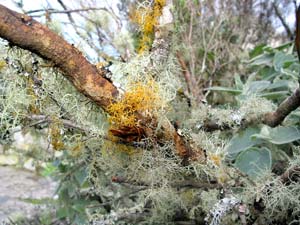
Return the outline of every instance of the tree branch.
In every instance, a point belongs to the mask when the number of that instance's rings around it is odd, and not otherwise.
[[[270,112],[265,114],[261,119],[253,118],[242,118],[240,126],[242,127],[246,127],[255,123],[262,123],[271,127],[275,127],[281,124],[288,115],[293,111],[297,109],[300,105],[300,91],[298,87],[294,93],[283,101],[274,112]],[[233,128],[227,124],[218,124],[214,121],[208,121],[210,120],[206,121],[205,121],[201,128],[203,130],[208,132],[212,132],[218,130],[227,130]]]
[[[49,60],[62,71],[64,76],[76,87],[78,91],[85,95],[105,110],[110,103],[119,95],[116,87],[112,85],[109,81],[103,78],[104,72],[100,73],[95,66],[87,61],[80,51],[73,46],[67,43],[64,39],[53,32],[30,17],[29,16],[17,13],[1,5],[0,6],[0,37],[5,39],[13,44],[37,54],[44,58]]]
[[[59,10],[51,8],[49,9],[45,9],[31,10],[24,13],[28,14],[32,14],[42,12],[46,12],[50,14],[65,14],[81,12],[91,11],[102,10],[107,11],[107,9],[103,8],[89,7],[91,8],[75,9],[71,9]]]
[[[274,2],[273,1],[272,5],[274,9],[276,15],[280,21],[286,32],[288,37],[292,39],[293,39],[293,33],[283,17],[276,3]]]
[[[106,71],[100,71],[83,56],[81,52],[72,45],[68,44],[64,39],[30,17],[26,15],[15,12],[0,4],[0,37],[6,39],[12,44],[37,54],[43,58],[51,61],[55,67],[59,68],[67,79],[75,86],[78,91],[86,96],[103,109],[107,110],[108,106],[118,98],[118,90],[110,81],[104,78]],[[161,131],[157,135],[156,127],[148,128],[147,118],[138,118],[145,123],[141,128],[145,130],[146,137],[156,138],[158,142],[174,141],[177,154],[183,159],[183,163],[187,164],[190,159],[195,159],[201,155],[200,153],[195,153],[184,139],[177,132],[173,125],[166,119],[160,123],[161,127]],[[153,117],[154,125],[156,123]]]
[[[283,121],[289,114],[300,106],[300,92],[299,87],[292,95],[282,102],[274,112],[268,113],[265,115],[262,122],[267,125],[271,127],[275,127],[282,123]]]

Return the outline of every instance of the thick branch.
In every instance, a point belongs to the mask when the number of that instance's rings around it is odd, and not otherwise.
[[[100,74],[96,67],[87,61],[80,51],[73,46],[69,44],[61,37],[28,16],[14,12],[1,5],[0,6],[0,37],[7,40],[13,44],[37,54],[50,61],[63,72],[64,76],[71,81],[74,86],[82,93],[92,100],[104,109],[117,97],[118,93],[117,89],[109,81],[102,77],[104,73]]]

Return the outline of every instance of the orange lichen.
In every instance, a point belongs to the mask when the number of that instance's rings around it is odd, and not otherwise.
[[[159,23],[159,18],[162,14],[162,10],[166,3],[166,0],[154,0],[153,4],[149,6],[140,7],[140,8],[134,10],[134,11],[130,16],[131,20],[138,25],[140,29],[141,35],[140,39],[138,41],[138,53],[140,54],[146,51],[150,50],[154,37],[155,28]]]
[[[138,114],[146,118],[151,118],[158,109],[162,107],[162,101],[159,95],[159,88],[157,84],[152,78],[145,83],[139,81],[130,85],[130,90],[125,93],[121,100],[115,103],[111,104],[108,108],[108,112],[110,116],[109,121],[111,125],[111,128],[117,130],[124,127],[131,128],[136,128],[138,133],[139,132],[138,128],[140,125]]]

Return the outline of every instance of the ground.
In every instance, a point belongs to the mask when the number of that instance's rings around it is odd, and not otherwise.
[[[33,215],[36,210],[37,206],[26,202],[22,201],[22,199],[27,198],[40,199],[54,196],[55,188],[56,184],[48,178],[46,178],[39,176],[34,172],[28,171],[24,169],[18,169],[14,167],[8,166],[0,166],[0,225],[6,221],[10,218],[14,219],[21,216],[29,216]]]

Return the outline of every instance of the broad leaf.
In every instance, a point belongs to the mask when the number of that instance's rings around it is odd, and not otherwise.
[[[265,140],[274,144],[284,144],[292,142],[300,139],[300,131],[298,128],[293,126],[289,127],[281,127],[271,128],[267,126],[264,126],[259,134],[255,134],[251,137],[253,137],[257,139],[261,139]]]
[[[253,146],[262,142],[261,140],[257,139],[252,139],[251,137],[255,134],[256,134],[260,132],[259,128],[250,127],[243,131],[235,135],[230,141],[226,148],[227,151],[230,157],[234,157],[237,154]]]
[[[280,71],[280,70],[285,67],[283,66],[287,63],[291,63],[296,61],[296,60],[293,55],[282,53],[284,52],[276,52],[274,57],[273,64],[274,68],[276,71]]]
[[[261,148],[253,147],[239,154],[236,160],[234,165],[240,170],[244,173],[252,177],[253,178],[255,178],[260,175],[263,171],[270,170],[272,161],[271,158],[271,154],[269,149],[265,147]]]

